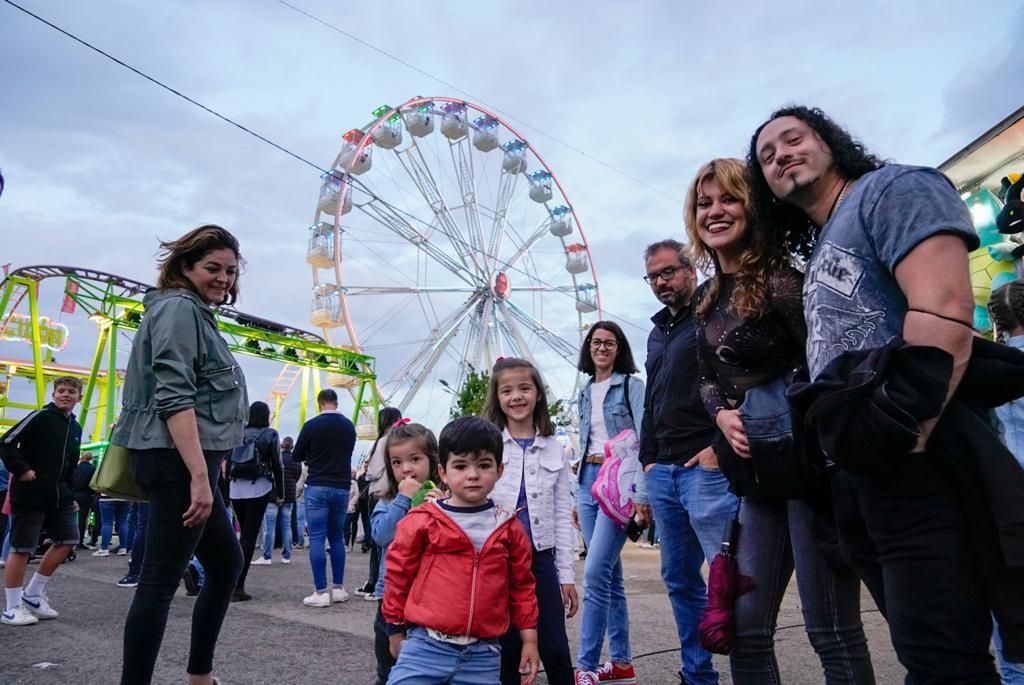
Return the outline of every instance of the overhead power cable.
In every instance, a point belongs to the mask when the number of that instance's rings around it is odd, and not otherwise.
[[[275,0],[280,4],[341,35],[379,54],[468,98],[474,102],[484,106],[508,119],[527,127],[558,144],[613,172],[675,204],[682,204],[679,198],[672,196],[637,177],[601,159],[590,154],[569,142],[503,110],[443,79],[347,31],[285,0]]]
[[[81,38],[23,7],[12,0],[2,0],[7,4],[53,29],[76,42],[110,60],[155,85],[199,108],[213,116],[306,165],[324,174],[329,173],[328,170],[225,115],[155,78]],[[431,226],[421,218],[391,203],[377,195],[356,177],[349,175],[350,182],[375,201],[380,203],[429,229]],[[462,240],[465,247],[504,266],[508,269],[530,277],[530,273],[510,264]],[[648,330],[625,318],[604,310],[604,314],[642,331]],[[557,288],[557,286],[539,279],[534,279],[540,284],[568,297],[577,298],[574,294]]]

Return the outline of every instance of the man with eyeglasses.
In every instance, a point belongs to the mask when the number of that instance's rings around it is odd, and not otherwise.
[[[712,665],[711,655],[699,645],[698,624],[706,602],[706,586],[700,570],[704,562],[712,559],[719,548],[725,526],[738,510],[738,499],[728,491],[728,482],[718,469],[717,457],[712,448],[713,426],[700,397],[696,337],[691,300],[696,284],[696,273],[680,242],[669,239],[650,244],[645,251],[646,271],[645,279],[664,308],[651,318],[654,326],[649,336],[646,364],[647,380],[640,453],[654,519],[661,534],[661,570],[673,610],[681,647],[681,682],[693,685],[711,685],[718,682],[718,675]]]

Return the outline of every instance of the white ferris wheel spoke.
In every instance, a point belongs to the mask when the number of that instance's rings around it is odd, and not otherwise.
[[[501,313],[501,324],[513,341],[513,346],[517,352],[517,356],[526,359],[536,366],[536,361],[532,352],[516,321],[510,315],[506,303],[501,303],[498,308]]]
[[[403,150],[396,150],[395,154],[434,215],[440,229],[448,238],[466,269],[474,271],[480,279],[486,279],[485,271],[478,259],[477,253],[463,235],[458,223],[452,215],[418,145],[414,143]]]
[[[342,287],[347,296],[402,294],[458,293],[475,293],[479,291],[480,287],[453,287],[431,286],[365,286],[351,285]]]
[[[573,361],[578,354],[578,349],[565,340],[512,302],[507,302],[509,314],[529,329],[557,353],[568,361]]]
[[[481,274],[485,279],[490,276],[486,266],[487,255],[484,250],[484,243],[480,219],[480,210],[478,204],[472,152],[469,147],[470,139],[467,135],[456,141],[450,141],[449,147],[455,169],[463,204],[463,209],[467,218],[471,247],[474,253],[474,260],[477,264],[481,264],[485,267]]]
[[[493,214],[493,219],[488,252],[492,261],[491,266],[492,271],[498,269],[499,254],[502,246],[502,240],[505,234],[506,220],[509,207],[514,196],[515,187],[520,174],[513,174],[502,168],[499,185],[498,195]]]
[[[374,200],[357,208],[368,216],[391,230],[432,258],[445,268],[473,287],[479,287],[480,283],[465,267],[463,263],[454,259],[419,231],[408,221],[391,207],[381,202]]]

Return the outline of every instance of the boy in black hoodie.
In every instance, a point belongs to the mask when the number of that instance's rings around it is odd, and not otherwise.
[[[12,520],[10,537],[11,549],[5,572],[6,606],[0,621],[8,625],[30,625],[44,619],[54,619],[59,615],[49,604],[44,593],[47,582],[79,540],[75,503],[72,491],[73,478],[79,455],[81,430],[72,411],[82,395],[82,381],[73,377],[59,377],[54,382],[52,402],[27,416],[0,438],[0,457],[13,476],[11,491]],[[28,585],[22,588],[26,566],[44,528],[53,542]]]

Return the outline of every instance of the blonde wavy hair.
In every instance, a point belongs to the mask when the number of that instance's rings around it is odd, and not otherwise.
[[[700,238],[696,221],[697,201],[703,184],[714,178],[723,191],[740,201],[743,205],[747,219],[746,247],[740,258],[740,269],[735,273],[736,282],[728,308],[743,319],[756,318],[764,309],[770,295],[769,281],[772,273],[793,265],[780,240],[776,240],[767,227],[759,225],[752,211],[751,190],[745,162],[734,158],[716,158],[700,167],[687,192],[684,211],[684,222],[688,240],[688,250],[694,266],[710,276],[708,287],[694,309],[698,318],[706,318],[719,299],[721,270],[717,255]]]

